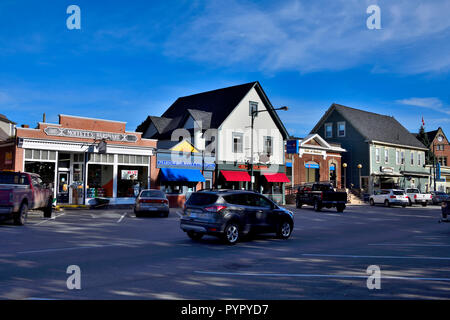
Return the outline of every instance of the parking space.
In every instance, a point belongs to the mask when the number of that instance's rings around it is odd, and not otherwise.
[[[289,208],[295,212],[295,228],[290,240],[280,240],[271,235],[260,235],[232,246],[223,245],[217,238],[205,237],[199,241],[192,241],[179,228],[178,210],[171,210],[168,218],[152,217],[136,218],[132,209],[84,210],[68,210],[55,213],[53,219],[45,219],[40,212],[30,213],[27,226],[18,227],[8,223],[0,224],[0,242],[9,244],[0,248],[0,298],[103,299],[125,299],[129,298],[160,299],[168,298],[217,299],[235,298],[252,299],[367,299],[450,298],[450,284],[450,224],[437,224],[440,217],[440,206],[415,206],[408,208],[357,205],[348,207],[343,213],[325,209],[317,213],[308,206],[301,209]],[[67,275],[66,270],[69,265],[78,265],[82,273],[82,290],[68,290],[66,286]],[[367,266],[376,265],[381,269],[381,290],[367,289]]]

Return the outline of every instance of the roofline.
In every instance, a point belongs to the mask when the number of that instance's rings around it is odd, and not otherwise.
[[[62,114],[57,115],[60,117],[62,116],[76,118],[90,120],[95,120],[108,122],[112,122],[125,124],[128,122],[113,120],[102,119],[96,118],[86,117],[70,115]]]
[[[408,145],[397,144],[386,142],[375,140],[365,140],[365,142],[371,143],[375,143],[387,145],[394,146],[402,147],[412,149],[427,151],[430,149],[426,148],[425,148]]]

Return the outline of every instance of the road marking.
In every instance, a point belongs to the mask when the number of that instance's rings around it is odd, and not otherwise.
[[[122,246],[119,244],[113,244],[109,245],[105,245],[87,246],[72,247],[60,248],[55,248],[45,249],[33,250],[17,252],[17,254],[21,254],[40,253],[51,252],[64,251],[75,250],[84,249],[101,248],[105,247]]]
[[[450,257],[426,257],[404,256],[383,256],[361,255],[349,255],[329,254],[300,254],[303,256],[324,257],[332,257],[353,258],[370,258],[391,259],[414,259],[433,260],[450,260]]]
[[[367,244],[370,246],[404,246],[421,247],[450,247],[450,245],[440,244],[401,244],[389,243],[387,244]]]
[[[38,223],[35,225],[39,225],[47,222],[52,220],[56,220],[56,217],[59,217],[65,215],[65,213],[61,213],[61,214],[54,216]]]
[[[120,223],[127,215],[127,213],[126,213],[124,214],[123,214],[117,222],[118,223]]]
[[[179,211],[176,211],[176,213],[181,219],[182,217],[182,213],[181,215]]]
[[[193,271],[198,274],[217,275],[242,276],[270,277],[295,277],[312,278],[316,277],[323,278],[338,278],[347,279],[362,278],[366,279],[369,277],[366,275],[345,275],[323,274],[284,274],[262,273],[242,273],[220,272]],[[450,282],[450,278],[438,278],[416,277],[409,277],[389,276],[381,275],[382,279],[403,280],[411,280],[434,281],[446,281]]]

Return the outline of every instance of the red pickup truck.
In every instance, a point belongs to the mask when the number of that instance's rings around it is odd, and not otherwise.
[[[43,210],[44,214],[44,217],[51,217],[52,213],[53,192],[51,188],[43,183],[39,175],[30,173],[16,172],[0,171],[0,219],[8,219],[13,218],[15,224],[22,225],[26,222],[28,210],[33,209]]]

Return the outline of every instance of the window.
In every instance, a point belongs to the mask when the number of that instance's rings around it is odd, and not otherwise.
[[[379,163],[380,161],[380,149],[378,148],[375,149],[375,154],[376,162]]]
[[[325,125],[325,138],[332,138],[332,123],[328,123],[326,124]]]
[[[422,163],[422,153],[418,153],[418,165],[420,166]]]
[[[401,163],[399,164],[403,164],[401,165],[405,164],[405,152],[403,151],[401,151]]]
[[[389,149],[385,149],[384,152],[384,159],[385,163],[388,163],[389,161]]]
[[[346,131],[346,127],[345,122],[338,122],[338,137],[345,137]]]
[[[396,150],[396,164],[400,164],[400,151],[398,150]]]
[[[411,151],[410,156],[410,164],[413,165],[414,165],[414,153],[415,152]]]
[[[439,157],[438,160],[439,164],[442,166],[447,166],[447,157]]]
[[[270,136],[265,136],[264,139],[263,153],[266,154],[273,154],[273,150],[272,137]]]
[[[243,151],[243,133],[233,133],[233,153],[242,153]]]
[[[258,111],[258,103],[256,102],[250,102],[249,105],[249,116],[252,116],[253,112],[257,111]],[[257,112],[254,114],[255,118],[258,114]]]

